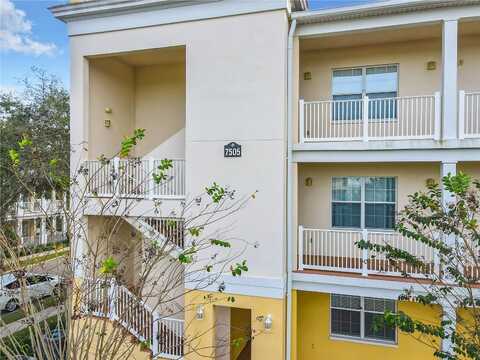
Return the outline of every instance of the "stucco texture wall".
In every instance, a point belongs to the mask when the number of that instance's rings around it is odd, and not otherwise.
[[[214,293],[212,302],[208,303],[208,298],[210,293],[203,291],[191,291],[186,296],[186,303],[190,304],[186,312],[185,317],[186,335],[188,339],[193,339],[187,346],[185,350],[186,354],[185,359],[191,360],[214,356],[215,352],[215,315],[214,306],[226,306],[251,310],[251,322],[253,339],[251,345],[251,359],[275,360],[284,358],[285,344],[284,340],[285,328],[285,303],[283,299],[272,299],[270,298]],[[268,314],[272,314],[273,325],[271,330],[265,331],[263,327],[263,323],[256,318],[259,316],[264,316]],[[196,308],[195,304],[205,304],[204,311],[204,320],[199,320],[195,319],[195,312]],[[235,301],[231,302],[227,301],[227,296],[234,296]],[[197,348],[196,352],[192,351]]]
[[[376,164],[350,164],[334,164],[330,165],[316,164],[303,164],[298,167],[298,219],[299,225],[324,229],[330,228],[331,224],[331,207],[332,177],[341,176],[392,176],[397,178],[397,210],[401,210],[408,203],[408,195],[420,190],[425,189],[427,179],[433,179],[438,182],[440,175],[440,169],[439,164],[431,163],[422,163]],[[306,178],[312,178],[312,186],[306,186]]]
[[[109,133],[102,130],[88,132],[90,139],[82,138],[91,121],[85,113],[85,96],[88,92],[80,78],[85,74],[85,59],[101,56],[112,56],[116,54],[178,46],[184,46],[186,50],[185,81],[185,140],[186,177],[187,197],[192,198],[204,192],[205,187],[216,182],[236,190],[238,194],[246,195],[258,191],[258,196],[246,209],[218,227],[224,229],[230,225],[232,237],[261,245],[257,249],[249,248],[244,256],[249,259],[249,275],[282,278],[284,273],[285,169],[286,63],[287,15],[285,10],[267,12],[151,27],[100,33],[71,37],[72,79],[72,143],[110,141]],[[232,140],[242,145],[242,158],[223,158],[223,147]],[[97,150],[90,150],[87,156],[94,158],[99,155]],[[157,115],[159,107],[152,102],[153,115]],[[96,121],[101,129],[103,118],[99,114]],[[152,146],[146,142],[144,151],[148,151]],[[145,74],[145,84],[153,78]],[[260,219],[262,226],[254,226]],[[269,262],[264,261],[265,256],[269,258]]]
[[[135,147],[133,155],[141,157],[153,151],[161,144],[178,134],[185,126],[185,62],[179,62],[148,65],[141,65],[129,63],[121,55],[89,59],[89,130],[88,153],[90,159],[97,159],[101,154],[112,156],[119,150],[121,142],[125,136],[131,136],[134,129],[145,128],[145,138]],[[183,137],[174,142],[181,144],[181,150],[173,150],[173,154],[180,154],[183,158],[185,151]],[[148,62],[149,53],[136,56],[144,62]],[[110,126],[106,127],[104,123],[106,119],[110,120]],[[155,55],[150,53],[150,61],[155,61]],[[106,113],[105,108],[111,109],[111,113]],[[164,157],[171,155],[163,153]]]
[[[362,343],[344,340],[332,339],[329,334],[330,310],[330,294],[297,291],[297,319],[296,324],[297,360],[309,360],[324,359],[347,360],[358,359],[381,360],[387,359],[392,360],[419,359],[425,360],[434,359],[432,348],[425,345],[416,338],[420,335],[411,335],[398,332],[398,345],[383,345],[368,343]],[[423,322],[433,324],[440,320],[440,309],[436,307],[431,307],[405,302],[399,302],[398,309]],[[428,341],[429,339],[421,338]]]
[[[398,77],[399,96],[430,95],[441,90],[441,71],[442,61],[441,38],[431,39],[352,47],[331,48],[305,51],[300,53],[300,97],[308,101],[331,99],[332,77],[332,70],[338,68],[344,68],[390,64],[399,64]],[[458,83],[459,89],[472,91],[477,90],[480,79],[480,74],[476,68],[477,60],[480,55],[480,46],[478,46],[478,35],[459,36],[459,49],[458,53],[459,63],[458,73],[459,79]],[[436,69],[427,71],[427,63],[431,61],[436,61]],[[304,72],[311,72],[311,80],[304,80],[303,76]]]

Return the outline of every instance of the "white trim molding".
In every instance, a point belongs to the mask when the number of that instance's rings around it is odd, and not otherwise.
[[[50,8],[53,15],[68,24],[68,32],[70,36],[154,26],[216,18],[276,10],[289,10],[288,0],[255,1],[221,0],[206,0],[202,1],[190,0],[99,0],[84,3],[54,6]]]
[[[304,147],[296,147],[293,156],[294,162],[301,163],[311,162],[312,163],[343,163],[348,162],[355,163],[378,162],[429,162],[478,161],[480,158],[480,149],[476,148],[444,149],[419,149],[412,148],[408,149],[384,150],[374,150],[362,151],[349,149],[347,150],[330,150],[320,151],[313,148],[309,149]]]
[[[319,292],[331,294],[340,294],[356,296],[392,299],[396,300],[407,289],[412,289],[417,294],[424,294],[425,290],[422,286],[414,282],[392,281],[364,278],[346,276],[315,274],[304,273],[298,272],[293,272],[293,288],[299,290],[306,291]]]
[[[285,296],[285,280],[282,278],[260,277],[254,276],[234,276],[226,274],[220,275],[214,274],[211,281],[208,280],[208,274],[204,273],[196,273],[194,276],[201,280],[196,282],[194,278],[189,279],[185,279],[185,288],[191,290],[196,290],[218,292],[220,284],[224,284],[224,288],[222,292],[229,294],[233,294],[249,296],[254,296],[272,298],[283,299]]]
[[[297,20],[298,24],[327,22],[367,17],[380,16],[408,13],[435,9],[442,8],[449,8],[480,4],[480,0],[390,0],[388,1],[382,1],[359,5],[340,7],[332,9],[297,12],[292,14],[292,18]]]
[[[295,35],[300,37],[319,36],[331,34],[404,26],[414,26],[420,24],[427,24],[438,23],[445,20],[460,19],[480,19],[480,0],[425,0],[421,1],[401,0],[383,2],[346,8],[340,8],[332,10],[323,10],[293,13],[291,17],[298,20],[299,24]]]

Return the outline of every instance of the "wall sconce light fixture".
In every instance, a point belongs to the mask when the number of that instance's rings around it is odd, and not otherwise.
[[[204,306],[202,305],[198,305],[196,308],[196,319],[199,320],[203,320],[204,318]]]
[[[105,113],[110,114],[112,113],[112,108],[108,107],[107,107],[104,109]]]
[[[311,72],[305,72],[304,75],[304,80],[310,80],[312,79],[312,75]]]
[[[271,313],[270,315],[269,313],[268,315],[266,315],[263,321],[264,327],[264,329],[268,331],[272,329],[273,322]]]
[[[111,120],[109,119],[105,119],[104,121],[104,125],[107,129],[108,128],[111,126]]]
[[[436,68],[436,61],[428,61],[426,67],[427,70],[435,70]]]
[[[313,179],[310,177],[309,177],[305,179],[305,186],[309,187],[312,186],[313,182]]]

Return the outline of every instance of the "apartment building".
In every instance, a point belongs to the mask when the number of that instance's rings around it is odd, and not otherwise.
[[[64,198],[53,192],[47,196],[38,197],[28,196],[22,196],[18,202],[11,208],[6,220],[12,225],[18,237],[20,246],[28,248],[66,241],[66,221],[64,211]]]
[[[360,238],[389,243],[419,253],[435,266],[435,253],[429,248],[420,246],[392,231],[396,213],[408,202],[408,195],[449,173],[466,172],[480,179],[480,2],[473,0],[444,1],[395,0],[329,10],[309,10],[304,1],[243,1],[93,0],[52,7],[53,15],[67,23],[71,55],[71,117],[72,145],[82,144],[82,150],[73,153],[71,164],[82,164],[92,173],[101,168],[100,155],[113,156],[122,138],[137,128],[146,128],[146,137],[135,149],[136,167],[130,171],[130,181],[118,179],[121,188],[103,180],[114,168],[130,166],[127,159],[116,159],[87,185],[90,198],[135,197],[139,202],[124,219],[117,241],[124,242],[133,230],[144,238],[163,231],[161,223],[172,216],[160,216],[152,210],[160,200],[167,215],[215,181],[247,194],[258,189],[258,196],[236,220],[233,235],[259,245],[244,252],[250,270],[242,277],[223,276],[224,294],[236,296],[234,303],[221,300],[171,320],[159,315],[167,326],[176,326],[176,351],[158,345],[158,327],[153,326],[153,354],[165,358],[180,358],[179,338],[192,338],[201,333],[200,346],[210,349],[210,354],[185,354],[189,360],[212,354],[220,335],[234,336],[235,328],[252,327],[257,335],[240,350],[214,355],[220,359],[316,359],[331,356],[344,360],[362,356],[374,359],[433,358],[431,348],[394,329],[373,330],[372,323],[380,312],[402,310],[423,320],[441,321],[442,308],[428,308],[396,300],[406,287],[416,287],[380,257],[374,262],[354,245]],[[163,158],[173,159],[172,182],[165,186],[138,186]],[[94,206],[85,215],[91,237],[104,220]],[[187,305],[216,290],[191,291],[181,300]],[[135,282],[136,267],[132,265],[127,282]],[[221,335],[214,328],[220,321],[224,326]],[[228,148],[238,156],[227,157]]]

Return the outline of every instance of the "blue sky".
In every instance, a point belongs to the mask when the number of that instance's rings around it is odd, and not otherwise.
[[[0,90],[19,89],[19,80],[29,75],[32,65],[41,68],[59,77],[68,88],[69,80],[68,40],[65,24],[55,19],[49,11],[47,7],[67,1],[35,0],[0,0],[0,11],[2,18],[0,29]],[[331,8],[371,2],[373,0],[310,0],[311,9]]]

